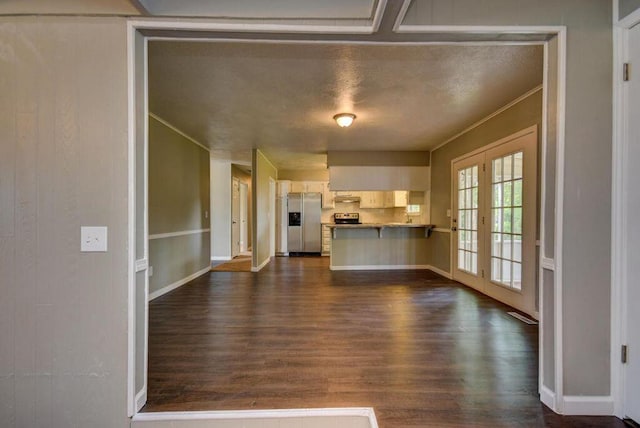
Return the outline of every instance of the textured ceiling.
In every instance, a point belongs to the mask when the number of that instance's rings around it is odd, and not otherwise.
[[[395,45],[308,43],[280,43],[213,41],[200,42],[152,41],[149,45],[149,95],[151,111],[210,148],[219,156],[237,160],[244,159],[252,148],[261,148],[280,169],[316,168],[326,166],[326,151],[333,150],[428,150],[542,83],[542,47],[538,45],[508,45],[486,46],[452,45]],[[331,117],[342,111],[355,113],[358,117],[351,128],[339,129]]]

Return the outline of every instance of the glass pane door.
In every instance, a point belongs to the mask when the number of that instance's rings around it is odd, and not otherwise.
[[[457,265],[458,269],[474,275],[478,275],[478,198],[479,178],[478,173],[479,171],[478,164],[458,171],[458,201],[457,218],[458,226],[457,243],[458,250]]]
[[[522,247],[523,229],[522,224],[523,202],[523,152],[521,151],[492,160],[491,193],[491,280],[502,285],[519,290],[522,288]]]

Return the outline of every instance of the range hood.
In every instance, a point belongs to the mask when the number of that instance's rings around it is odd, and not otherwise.
[[[338,203],[353,203],[360,202],[360,197],[356,195],[337,195],[334,197],[334,201]]]

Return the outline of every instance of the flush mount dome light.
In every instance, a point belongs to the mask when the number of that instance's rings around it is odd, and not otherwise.
[[[356,117],[356,115],[355,114],[347,113],[339,113],[341,114],[336,114],[333,118],[340,127],[350,127]]]

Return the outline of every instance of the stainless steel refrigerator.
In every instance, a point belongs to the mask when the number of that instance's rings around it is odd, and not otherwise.
[[[289,193],[287,199],[288,221],[288,235],[287,239],[288,247],[288,251],[290,255],[297,253],[321,253],[321,193]]]

